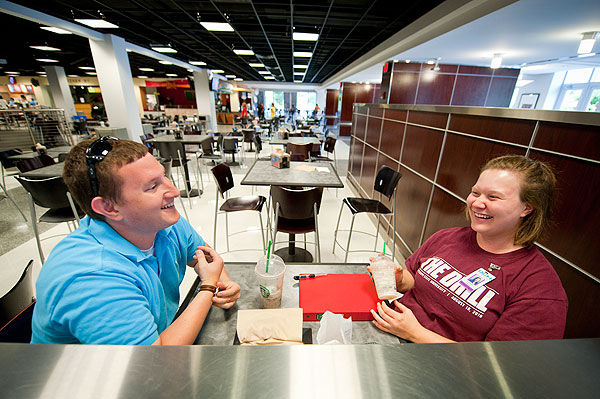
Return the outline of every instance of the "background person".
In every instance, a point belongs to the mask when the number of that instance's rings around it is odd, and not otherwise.
[[[97,140],[82,141],[71,150],[64,166],[63,179],[76,201],[89,217],[82,219],[79,228],[56,245],[42,269],[36,284],[37,298],[32,324],[32,343],[139,344],[183,345],[193,343],[211,306],[230,308],[240,296],[240,286],[229,279],[219,255],[211,249],[174,207],[174,200],[180,194],[165,175],[163,167],[147,151],[147,147],[140,143],[103,137]],[[188,265],[194,267],[205,286],[176,320],[172,321],[179,305],[179,288]],[[212,259],[207,261],[203,254],[208,253]],[[213,296],[216,286],[220,291]]]
[[[546,164],[521,156],[508,155],[490,160],[483,168],[467,199],[466,211],[471,227],[445,229],[434,234],[412,255],[406,260],[406,271],[397,266],[396,273],[397,290],[406,294],[398,301],[394,301],[396,308],[392,309],[381,302],[373,312],[374,323],[378,328],[412,342],[432,342],[557,339],[563,338],[567,309],[567,298],[560,281],[552,266],[533,244],[541,235],[548,222],[555,184],[555,176]],[[460,280],[481,268],[492,275],[494,279],[471,292]]]

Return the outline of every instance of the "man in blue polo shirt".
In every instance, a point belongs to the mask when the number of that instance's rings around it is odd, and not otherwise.
[[[240,296],[240,286],[229,279],[220,256],[209,247],[174,207],[174,200],[180,194],[164,174],[164,169],[147,151],[144,145],[130,141],[104,137],[97,140],[84,141],[73,148],[64,166],[63,178],[75,200],[89,217],[83,219],[79,228],[64,239],[54,248],[43,267],[36,284],[37,298],[32,324],[32,343],[139,344],[177,345],[192,344],[200,329],[211,306],[230,308]],[[187,266],[194,267],[202,281],[199,293],[177,320],[173,321],[179,302],[179,288]]]

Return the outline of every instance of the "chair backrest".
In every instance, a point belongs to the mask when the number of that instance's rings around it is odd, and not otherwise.
[[[15,177],[20,183],[31,195],[35,204],[45,208],[56,209],[71,207],[66,194],[68,189],[64,182],[60,176],[57,176],[45,179],[30,179],[23,177]]]
[[[402,175],[401,174],[386,166],[382,166],[382,167],[377,174],[374,184],[374,190],[379,192],[390,199]]]
[[[33,290],[33,283],[32,270],[33,260],[30,260],[26,266],[20,278],[10,291],[0,298],[0,328],[6,324],[34,301]]]
[[[185,153],[180,143],[176,142],[155,142],[154,145],[157,150],[158,150],[161,157],[167,159],[177,160],[181,157],[182,161],[186,162]]]
[[[213,155],[214,153],[213,146],[214,138],[211,136],[210,138],[202,142],[201,145],[202,153],[205,155]]]
[[[171,159],[167,159],[161,158],[159,161],[160,163],[163,167],[165,171],[165,175],[170,179],[172,171],[172,161]]]
[[[227,164],[221,163],[212,168],[211,171],[215,180],[218,189],[222,196],[226,192],[230,189],[234,187],[234,183],[232,174],[231,170]]]
[[[273,209],[276,209],[276,205],[279,204],[279,211],[278,216],[288,219],[305,219],[314,217],[314,204],[317,203],[317,213],[319,213],[323,190],[323,187],[301,188],[294,188],[279,186],[271,186],[271,194]]]
[[[259,135],[255,135],[253,138],[253,141],[256,147],[256,153],[259,154],[262,150],[262,140]]]
[[[324,146],[324,151],[328,153],[333,153],[335,148],[336,140],[336,138],[330,136],[326,138]]]
[[[255,134],[254,130],[243,130],[244,138],[244,142],[249,142],[247,143],[253,142],[253,137],[254,139]]]
[[[287,144],[287,152],[290,153],[292,160],[298,160],[302,161],[309,157],[310,152],[312,148],[312,144],[295,144],[291,142]]]
[[[237,139],[224,139],[223,142],[223,147],[222,147],[224,152],[233,152],[237,151],[237,147],[238,143]]]

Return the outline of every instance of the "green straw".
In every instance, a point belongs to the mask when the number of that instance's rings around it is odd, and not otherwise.
[[[383,256],[385,256],[386,244],[384,240],[383,247]]]
[[[269,240],[268,245],[267,254],[266,269],[266,273],[268,273],[269,262],[270,258],[270,254],[271,244],[272,244],[271,240]]]

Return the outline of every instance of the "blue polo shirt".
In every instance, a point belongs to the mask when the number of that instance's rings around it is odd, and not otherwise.
[[[204,241],[184,218],[180,218],[176,224],[158,232],[154,244],[154,255],[147,255],[116,232],[107,223],[86,217],[75,232],[71,233],[54,248],[42,269],[36,284],[37,301],[33,314],[31,343],[136,344],[151,345],[173,320],[179,304],[179,286],[185,274],[187,262],[192,260],[197,246],[206,245]]]

